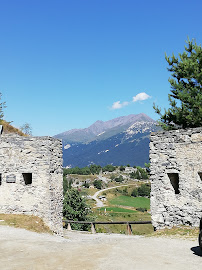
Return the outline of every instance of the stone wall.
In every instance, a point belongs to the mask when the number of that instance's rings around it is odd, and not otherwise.
[[[181,225],[199,226],[199,220],[202,216],[202,128],[196,128],[192,129],[171,131],[164,131],[151,134],[150,150],[151,174],[151,210],[153,226],[157,229]]]
[[[24,137],[13,134],[4,134],[0,136],[0,213],[10,213],[34,215],[40,217],[44,220],[45,224],[49,226],[51,230],[59,234],[62,234],[62,217],[63,195],[62,157],[62,145],[61,141],[50,137]]]

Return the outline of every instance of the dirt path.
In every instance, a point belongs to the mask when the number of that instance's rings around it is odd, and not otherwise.
[[[39,234],[20,229],[13,228],[4,226],[0,226],[0,270],[7,270],[81,270],[142,270],[140,269],[148,270],[165,270],[169,269],[174,270],[197,270],[202,268],[202,254],[198,246],[197,241],[178,239],[145,237],[118,235],[95,234],[95,235],[85,233],[73,232],[65,232],[68,239],[44,234]]]
[[[103,192],[108,190],[113,189],[120,187],[123,187],[131,185],[137,185],[135,184],[130,184],[126,185],[121,185],[113,187],[106,188],[98,191],[92,196],[90,197],[96,201],[96,207],[103,207],[104,205],[102,201],[98,198],[97,197],[99,194]]]

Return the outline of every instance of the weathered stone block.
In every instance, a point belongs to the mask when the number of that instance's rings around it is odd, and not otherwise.
[[[195,129],[164,131],[151,134],[150,142],[151,184],[151,207],[152,221],[155,228],[159,229],[167,226],[171,227],[177,225],[183,224],[195,226],[199,226],[199,220],[202,215],[202,178],[200,173],[202,170],[202,128],[195,128]]]
[[[49,137],[23,137],[13,134],[4,134],[0,136],[0,174],[1,178],[0,185],[0,213],[8,213],[25,214],[39,216],[44,220],[45,224],[49,226],[51,230],[62,235],[62,215],[63,193],[62,159],[62,144],[59,140]],[[52,189],[54,193],[50,193]]]

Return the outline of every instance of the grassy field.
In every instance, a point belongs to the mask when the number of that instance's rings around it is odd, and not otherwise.
[[[89,179],[89,180],[93,181],[97,178],[96,175],[83,175],[71,174],[66,175],[70,178],[74,178],[79,180],[85,182],[85,180]]]
[[[91,188],[85,189],[87,188],[82,188],[80,192],[80,194],[85,196],[90,195],[91,195],[91,196],[95,194],[96,191],[99,191],[95,188]]]
[[[99,211],[103,211],[104,213],[106,208],[106,212],[123,213],[133,213],[137,211],[129,209],[117,207],[103,207],[99,209],[101,210]]]
[[[151,220],[150,214],[146,212],[143,213],[138,211],[125,208],[124,208],[109,206],[110,207],[94,208],[93,210],[93,214],[95,221],[106,221],[110,222],[115,221],[146,221]],[[125,234],[126,232],[126,225],[111,225],[105,224],[107,225],[96,225],[96,232],[113,233],[120,233]],[[145,235],[150,234],[153,232],[153,228],[151,224],[147,224],[145,225],[132,225],[133,234],[140,235]]]
[[[50,229],[46,226],[45,225],[43,221],[39,217],[33,216],[22,215],[14,214],[0,214],[0,225],[5,225],[12,226],[17,228],[21,228],[36,232],[41,233],[52,233]]]
[[[96,221],[150,221],[151,217],[150,213],[137,211],[135,208],[145,208],[150,209],[149,202],[150,201],[148,198],[140,197],[132,198],[134,197],[125,196],[121,195],[109,194],[110,199],[108,202],[108,206],[100,208],[93,208],[93,214]],[[169,229],[167,228],[163,230],[155,231],[155,233],[152,224],[136,225],[132,225],[132,230],[134,235],[141,235],[158,237],[159,236],[166,236],[170,237],[171,236],[183,238],[189,238],[198,239],[199,228],[193,228],[184,226],[176,227]],[[127,229],[126,225],[96,225],[96,231],[104,233],[118,233],[125,234],[127,233]],[[134,207],[132,209],[128,207]]]
[[[150,200],[149,198],[141,197],[133,197],[121,195],[114,198],[109,201],[110,204],[115,205],[127,206],[137,208],[143,208],[150,209]]]
[[[93,210],[92,217],[96,221],[106,221],[110,222],[114,221],[150,221],[151,219],[150,213],[137,211],[136,208],[143,208],[150,209],[150,201],[148,198],[140,197],[132,197],[123,195],[118,191],[112,189],[107,191],[106,195],[107,199],[106,206],[99,208],[93,207],[92,210]],[[96,225],[96,232],[115,233],[119,233],[126,234],[126,225],[111,225],[105,224],[107,225]],[[151,224],[147,224],[143,225],[132,225],[133,234],[138,235],[147,235],[153,233],[153,228]],[[123,188],[120,189],[123,190]],[[92,203],[91,206],[92,207]]]
[[[199,232],[199,228],[191,227],[182,225],[180,226],[171,228],[167,228],[153,232],[151,235],[152,236],[158,237],[159,236],[169,236],[167,237],[173,236],[183,238],[187,238],[198,239]]]

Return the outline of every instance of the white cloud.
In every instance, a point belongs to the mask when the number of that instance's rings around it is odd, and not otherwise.
[[[115,102],[114,102],[111,108],[114,109],[120,109],[128,105],[130,103],[128,102],[119,103],[121,102],[119,101]]]
[[[133,102],[142,101],[146,100],[152,97],[150,96],[144,92],[142,92],[133,97],[132,101],[128,102],[129,101],[122,102],[122,103],[119,101],[114,102],[112,106],[111,107],[112,110],[120,109],[126,106],[127,106]]]
[[[133,97],[133,102],[141,101],[146,100],[152,97],[150,96],[144,92],[142,92]]]

